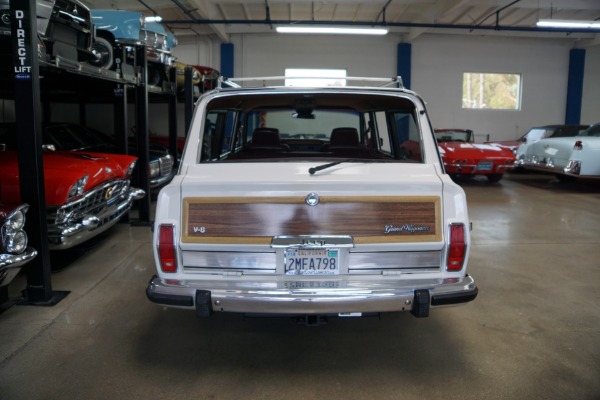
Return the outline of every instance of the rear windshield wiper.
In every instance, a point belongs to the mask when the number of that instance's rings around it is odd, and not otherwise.
[[[314,175],[317,172],[331,167],[343,163],[349,163],[353,162],[360,163],[370,163],[385,162],[389,162],[389,159],[346,159],[342,160],[328,163],[315,167],[311,167],[308,171],[310,175]]]

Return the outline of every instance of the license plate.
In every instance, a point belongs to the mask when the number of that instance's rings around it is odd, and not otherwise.
[[[494,163],[486,162],[482,162],[478,164],[477,169],[479,171],[488,171],[492,170],[493,164]]]
[[[339,249],[305,249],[291,248],[285,250],[285,275],[335,275],[339,274]]]

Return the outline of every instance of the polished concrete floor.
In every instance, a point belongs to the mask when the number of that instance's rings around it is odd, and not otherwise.
[[[460,181],[468,195],[473,241],[469,270],[481,288],[477,300],[464,306],[432,310],[428,319],[417,319],[408,314],[385,315],[382,319],[330,319],[328,324],[310,328],[287,319],[244,319],[235,315],[219,315],[199,322],[193,312],[162,308],[147,301],[144,291],[153,270],[149,228],[119,224],[90,248],[80,250],[51,277],[54,290],[71,293],[54,307],[15,306],[0,314],[0,399],[419,399],[600,399],[600,182],[564,184],[544,175],[513,174],[495,185],[481,180]],[[18,296],[24,285],[23,276],[9,286],[11,296]]]

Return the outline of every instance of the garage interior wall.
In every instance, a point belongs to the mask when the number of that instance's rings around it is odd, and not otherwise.
[[[565,116],[569,53],[577,42],[571,39],[562,39],[478,36],[475,32],[472,36],[456,35],[423,34],[412,41],[412,89],[422,95],[427,102],[434,128],[469,128],[476,132],[479,142],[486,134],[493,140],[515,139],[533,126],[564,123]],[[396,73],[397,51],[400,35],[388,35],[384,37],[257,34],[245,35],[238,34],[230,36],[234,48],[234,71],[236,76],[264,76],[283,75],[286,68],[346,68],[348,76],[392,77]],[[463,72],[522,73],[522,106],[520,111],[480,110],[462,110],[462,76]],[[589,124],[600,121],[600,46],[585,47],[586,57],[581,122]],[[182,40],[174,50],[175,56],[184,63],[203,65],[220,68],[220,42],[207,39]],[[167,135],[168,129],[165,104],[150,104],[149,127],[151,132]],[[111,132],[113,124],[106,116],[113,106],[94,106],[87,111],[88,125]],[[77,117],[68,106],[56,105],[53,115],[64,115],[67,121]],[[178,110],[178,135],[183,136],[183,105]],[[94,107],[100,107],[100,112],[94,112]]]

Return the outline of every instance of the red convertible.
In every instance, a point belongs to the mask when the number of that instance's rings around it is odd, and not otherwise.
[[[125,155],[97,153],[91,152],[45,151],[43,155],[45,195],[47,210],[49,249],[67,249],[93,237],[114,225],[131,207],[133,201],[141,198],[146,194],[143,190],[130,187],[130,177],[136,161],[136,157]],[[17,152],[10,142],[14,142],[14,138],[8,137],[0,130],[0,201],[5,202],[20,203],[20,184]]]
[[[511,151],[502,147],[485,144],[474,144],[474,138],[473,131],[465,129],[436,129],[435,133],[438,144],[439,151],[443,161],[446,172],[452,176],[472,176],[481,175],[486,176],[490,182],[497,182],[502,179],[504,172],[514,168],[515,157]]]

